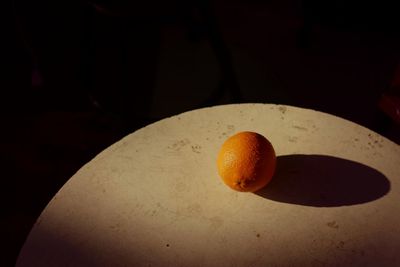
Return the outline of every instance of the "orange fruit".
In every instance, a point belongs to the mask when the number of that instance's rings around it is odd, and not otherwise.
[[[271,180],[275,170],[276,164],[276,157],[274,149],[270,142],[263,136],[254,132],[240,132],[228,138],[223,144],[218,155],[217,162],[218,172],[225,184],[235,190],[243,192],[254,192],[266,186]]]

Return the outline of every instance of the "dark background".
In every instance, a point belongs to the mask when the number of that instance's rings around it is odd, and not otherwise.
[[[20,249],[35,220],[56,191],[82,166],[98,153],[125,135],[147,124],[175,114],[201,107],[230,103],[251,102],[285,104],[315,109],[337,115],[365,126],[399,143],[398,126],[378,108],[378,102],[383,92],[392,91],[391,85],[399,59],[399,7],[387,1],[316,1],[312,0],[248,1],[243,0],[187,1],[95,1],[89,2],[31,1],[24,0],[12,2],[2,10],[8,19],[2,40],[6,47],[2,52],[4,78],[1,88],[1,161],[4,169],[1,179],[1,226],[3,246],[0,266],[13,265]]]

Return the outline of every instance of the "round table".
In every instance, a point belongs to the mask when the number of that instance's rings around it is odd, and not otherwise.
[[[331,115],[311,110],[281,105],[259,104],[236,104],[199,109],[168,118],[145,127],[127,136],[102,152],[77,172],[52,199],[35,224],[22,249],[16,266],[400,266],[400,147],[376,133],[356,124]],[[240,131],[255,131],[267,137],[273,145],[278,157],[277,172],[268,186],[256,193],[244,193],[233,191],[224,184],[217,174],[216,155],[226,138]]]

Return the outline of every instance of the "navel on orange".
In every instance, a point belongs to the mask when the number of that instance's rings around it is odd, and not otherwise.
[[[272,178],[275,170],[276,162],[276,157],[274,149],[270,142],[263,136],[254,132],[240,132],[230,137],[225,141],[220,150],[218,155],[217,162],[218,172],[225,184],[235,190],[243,192],[255,192],[268,184]]]

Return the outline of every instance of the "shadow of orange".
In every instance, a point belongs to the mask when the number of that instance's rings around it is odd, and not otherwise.
[[[387,194],[390,190],[390,182],[383,174],[376,170],[363,164],[348,160],[324,155],[303,155],[298,155],[278,156],[276,173],[271,182],[267,186],[255,193],[260,196],[275,201],[300,205],[320,207],[331,207],[360,204],[375,200]]]

